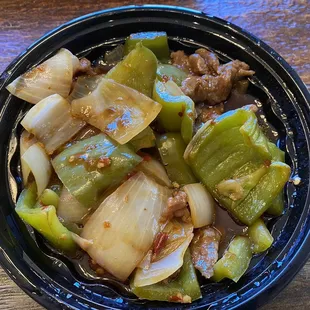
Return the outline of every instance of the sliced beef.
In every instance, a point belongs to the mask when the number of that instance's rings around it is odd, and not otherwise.
[[[217,262],[218,258],[219,242],[220,244],[221,235],[218,230],[212,227],[208,226],[208,227],[201,228],[195,231],[195,234],[190,247],[192,259],[195,268],[199,270],[204,277],[208,279],[208,278],[212,277],[214,272],[213,267],[216,262]]]
[[[177,67],[183,70],[187,73],[191,72],[190,71],[189,61],[189,57],[183,52],[185,51],[178,50],[180,51],[172,52],[171,55],[172,64]]]
[[[162,218],[163,223],[167,220],[169,220],[174,216],[178,217],[182,217],[187,207],[187,196],[185,192],[181,190],[175,190],[172,195],[172,197],[169,197],[168,200],[166,209],[163,211]]]
[[[187,95],[196,102],[206,102],[211,105],[214,105],[222,102],[226,100],[230,93],[235,82],[245,77],[251,76],[256,72],[249,70],[249,66],[245,63],[238,60],[234,60],[226,64],[219,66],[218,70],[217,75],[206,74],[202,76],[190,76],[183,81],[181,89]]]

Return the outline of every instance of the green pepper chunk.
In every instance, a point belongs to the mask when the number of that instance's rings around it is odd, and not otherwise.
[[[52,205],[56,208],[58,207],[59,201],[60,199],[57,193],[54,191],[50,189],[45,189],[41,195],[39,201],[40,204],[44,206],[47,206]]]
[[[191,256],[189,250],[187,250],[184,256],[184,262],[179,274],[176,278],[167,283],[160,282],[158,283],[142,287],[134,287],[132,279],[130,286],[133,293],[140,298],[151,300],[165,301],[174,302],[180,302],[182,297],[189,296],[190,298],[189,302],[196,300],[201,298],[201,293],[199,283],[198,283],[194,267],[191,260]]]
[[[157,61],[156,57],[151,50],[145,47],[139,42],[134,49],[120,62],[106,74],[106,78],[111,79],[119,83],[135,89],[140,92],[150,97],[152,96],[153,87],[156,76],[157,65]]]
[[[59,178],[74,197],[82,204],[86,207],[91,207],[99,198],[103,191],[109,187],[117,184],[142,161],[142,158],[133,152],[129,146],[125,145],[121,145],[109,138],[104,133],[77,142],[63,151],[52,160],[52,164]]]
[[[189,97],[184,95],[180,88],[172,81],[168,81],[165,83],[157,80],[154,86],[153,99],[161,104],[162,108],[158,116],[158,119],[163,128],[167,131],[177,132],[181,132],[182,138],[187,145],[191,139],[193,135],[193,129],[195,118],[195,106],[193,101]]]
[[[279,216],[283,214],[284,208],[284,196],[282,191],[272,202],[270,206],[267,210],[266,212],[271,215],[275,216]]]
[[[231,242],[227,250],[223,256],[214,266],[214,274],[212,279],[217,282],[218,282],[225,278],[229,278],[235,282],[237,282],[246,271],[250,263],[252,257],[251,242],[249,238],[244,236],[236,236]]]
[[[258,219],[255,223],[248,228],[248,235],[253,244],[252,248],[254,253],[260,253],[266,251],[272,244],[274,239],[273,238],[265,224],[263,220],[262,219]]]
[[[183,185],[197,182],[197,180],[192,172],[190,168],[186,163],[183,157],[184,152],[186,147],[184,142],[180,134],[176,133],[168,133],[162,135],[158,137],[156,141],[159,152],[163,163],[165,167],[170,180],[173,182],[177,182],[178,184]]]
[[[279,216],[283,213],[284,209],[284,195],[282,190],[278,195],[273,201],[269,208],[268,208],[266,212],[271,215],[275,216]],[[272,160],[281,162],[285,163],[285,153],[281,150],[273,143],[270,142],[269,145],[270,152],[272,153]]]
[[[174,82],[179,86],[181,86],[182,82],[187,78],[187,74],[183,71],[177,67],[169,64],[159,64],[157,70],[157,78],[162,82],[164,82],[168,80],[172,80]]]
[[[126,55],[134,49],[137,43],[141,42],[144,46],[151,50],[157,57],[159,59],[163,62],[168,60],[170,55],[169,50],[168,41],[166,32],[142,32],[136,33],[130,35],[126,40],[124,48],[124,54]]]
[[[60,223],[56,213],[56,209],[54,205],[45,205],[43,206],[39,203],[36,204],[36,198],[37,192],[35,182],[28,187],[24,189],[20,195],[16,205],[16,211],[20,218],[30,225],[45,237],[56,249],[66,252],[74,252],[76,248],[76,245],[72,238],[71,232]],[[50,190],[45,190],[39,200],[39,202],[47,203],[52,202],[58,204],[59,198],[57,199],[54,195],[48,191]]]
[[[291,167],[277,160],[283,159],[283,152],[268,140],[259,127],[256,116],[250,108],[246,107],[225,113],[211,122],[206,123],[197,133],[185,151],[185,158],[196,176],[202,181],[214,198],[244,224],[251,225],[266,211],[282,190],[289,177]]]
[[[155,146],[156,144],[156,138],[154,133],[152,129],[148,126],[141,132],[131,140],[130,141],[129,143],[133,148],[135,152],[139,151],[141,149],[146,148],[150,148]]]

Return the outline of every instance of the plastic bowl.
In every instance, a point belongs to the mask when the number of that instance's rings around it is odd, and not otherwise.
[[[0,142],[2,146],[0,153],[0,173],[2,180],[0,187],[0,261],[2,266],[13,280],[28,294],[38,302],[49,309],[160,309],[232,309],[237,307],[250,309],[264,304],[286,286],[305,263],[310,254],[309,159],[309,106],[310,96],[305,86],[291,67],[273,50],[257,38],[230,23],[197,11],[175,7],[150,5],[152,6],[129,6],[97,12],[71,21],[50,32],[36,42],[10,64],[0,79]],[[123,41],[130,33],[149,30],[166,31],[168,35],[171,49],[183,49],[190,53],[198,46],[206,46],[216,51],[222,60],[237,59],[247,62],[256,73],[255,77],[251,81],[249,91],[263,103],[263,107],[267,120],[278,130],[281,149],[286,150],[286,161],[292,166],[292,179],[298,175],[302,182],[296,187],[290,182],[286,189],[286,209],[284,215],[269,222],[275,241],[269,251],[253,259],[250,268],[237,284],[227,280],[218,284],[205,281],[201,286],[203,298],[189,305],[139,300],[129,293],[127,288],[108,279],[98,280],[85,279],[71,261],[48,248],[39,236],[27,228],[14,211],[14,203],[20,190],[18,136],[21,130],[19,121],[30,105],[10,95],[5,88],[12,80],[31,67],[48,58],[60,48],[65,47],[78,55],[86,55],[94,60],[106,49]]]

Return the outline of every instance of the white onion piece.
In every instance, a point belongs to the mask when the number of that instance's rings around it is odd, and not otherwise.
[[[169,277],[183,265],[183,257],[193,237],[193,225],[190,219],[190,215],[188,210],[184,210],[184,214],[182,218],[175,218],[169,221],[161,232],[162,234],[166,234],[168,237],[163,248],[162,247],[158,253],[155,252],[152,257],[152,262],[150,266],[145,265],[149,268],[141,267],[141,263],[138,267],[134,279],[134,285],[138,287],[149,285],[159,282]],[[187,219],[184,223],[183,218]]]
[[[30,172],[31,172],[29,167],[26,163],[22,158],[23,154],[27,151],[27,149],[35,143],[37,142],[36,138],[28,132],[27,131],[23,131],[20,138],[20,152],[21,162],[22,176],[24,185],[27,185],[28,179]]]
[[[142,161],[136,168],[136,170],[141,171],[153,178],[161,185],[171,187],[171,182],[169,178],[163,165],[158,161],[152,158],[148,158],[148,159]]]
[[[71,195],[65,186],[64,185],[61,191],[59,204],[57,210],[57,216],[64,220],[65,223],[73,223],[80,224],[82,223],[84,218],[90,211],[90,209],[86,208]]]
[[[159,220],[162,212],[167,203],[167,200],[172,191],[160,185],[140,172],[139,172],[132,177],[120,186],[117,190],[107,197],[99,207],[92,215],[85,225],[82,232],[81,237],[89,240],[93,240],[93,245],[88,248],[87,252],[97,263],[121,281],[125,281],[147,253],[150,248],[159,229]]]
[[[37,195],[40,196],[48,184],[49,182],[52,171],[52,167],[49,158],[45,152],[45,150],[41,147],[39,143],[36,143],[31,146],[26,151],[21,158],[29,167],[35,179],[37,187]]]
[[[45,61],[41,64],[18,77],[11,83],[7,86],[7,90],[14,95],[22,99],[34,104],[38,103],[41,100],[53,94],[58,94],[64,97],[68,96],[70,91],[74,72],[77,68],[79,62],[76,56],[66,49],[62,48],[58,53]]]
[[[161,105],[148,97],[129,87],[117,83],[112,80],[103,78],[100,82],[95,90],[88,96],[72,101],[72,114],[84,120],[102,131],[121,144],[125,144],[142,131],[156,118],[161,109]]]
[[[186,251],[193,237],[193,233],[188,236],[180,246],[174,251],[160,260],[155,262],[150,265],[148,269],[137,268],[134,279],[134,287],[140,287],[150,285],[162,281],[170,276],[180,268],[182,267],[183,263],[183,258]]]
[[[105,75],[97,75],[93,76],[80,76],[78,77],[76,82],[75,83],[72,91],[67,99],[70,103],[73,100],[81,98],[86,96],[90,94],[97,86],[100,81],[103,77]]]
[[[87,251],[88,248],[93,245],[93,242],[94,241],[90,240],[85,239],[74,233],[70,233],[72,234],[72,237],[75,243],[79,245],[84,251]]]
[[[183,189],[186,193],[188,198],[188,203],[190,208],[192,221],[195,228],[199,228],[207,225],[211,225],[215,218],[215,211],[214,200],[211,195],[202,184],[198,183],[193,184],[184,185]]]
[[[57,94],[54,94],[42,100],[30,109],[24,118],[21,122],[22,126],[29,132],[33,134],[39,141],[43,143],[47,152],[51,154],[59,147],[68,141],[85,125],[84,121],[72,117],[70,104],[64,98]]]

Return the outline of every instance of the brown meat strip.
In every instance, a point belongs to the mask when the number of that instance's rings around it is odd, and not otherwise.
[[[169,197],[168,200],[167,205],[164,211],[163,212],[161,219],[162,222],[166,222],[164,221],[169,220],[174,216],[181,217],[184,215],[184,210],[186,210],[187,204],[187,196],[185,192],[180,190],[176,190],[175,192],[174,190],[172,197]]]
[[[255,72],[251,70],[249,70],[249,66],[245,63],[238,60],[234,60],[226,64],[219,66],[217,76],[206,74],[202,76],[190,76],[183,81],[181,89],[187,95],[196,102],[207,101],[210,105],[214,105],[224,101],[228,98],[234,83],[243,78],[248,76],[252,76]]]
[[[172,64],[177,67],[183,70],[187,73],[190,72],[189,59],[189,57],[183,52],[185,51],[178,50],[180,51],[172,52],[171,55]]]
[[[208,278],[212,277],[214,272],[213,267],[216,262],[217,262],[218,258],[219,242],[220,244],[221,235],[218,230],[212,227],[207,227],[201,228],[195,231],[195,234],[190,247],[192,259],[195,268],[199,270],[204,277],[208,279]]]

